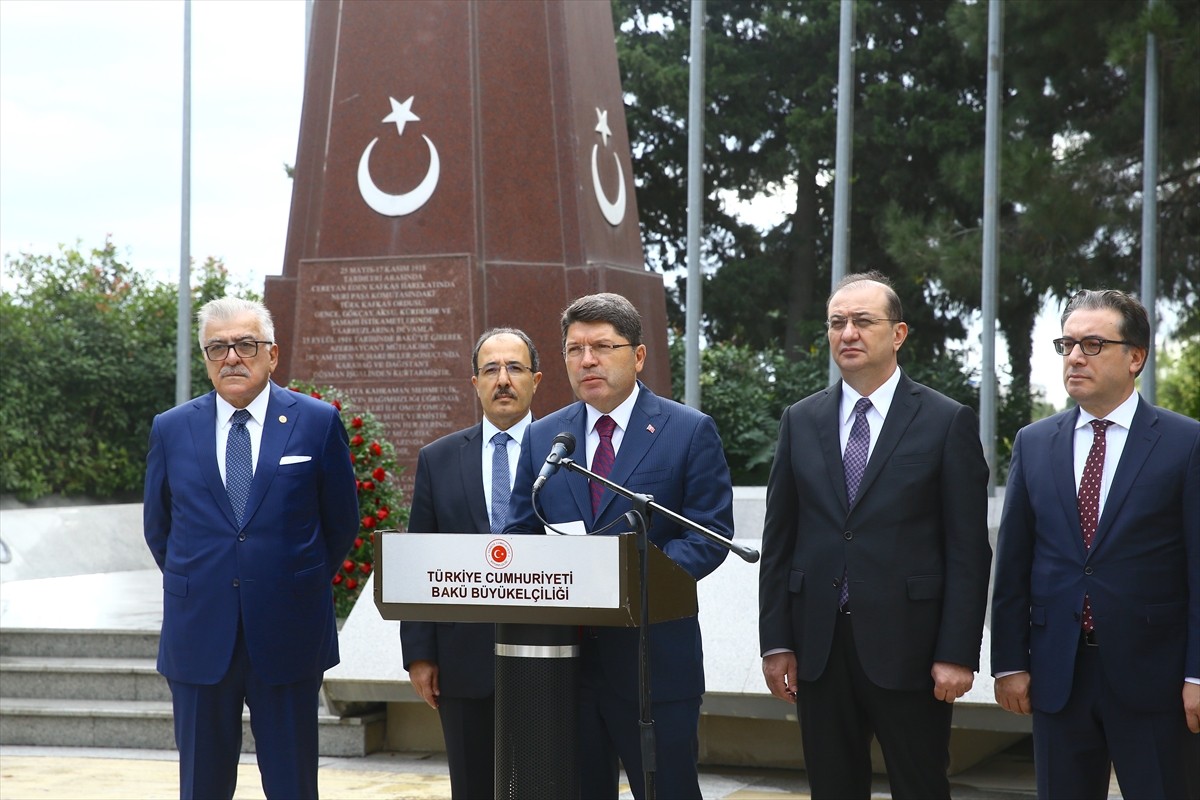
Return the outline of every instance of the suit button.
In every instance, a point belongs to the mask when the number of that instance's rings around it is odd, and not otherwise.
[[[1081,617],[1080,613],[1076,612],[1075,611],[1072,615],[1074,621],[1078,622],[1079,620],[1080,622]]]
[[[833,583],[833,587],[836,588],[840,587],[840,579],[835,578],[832,583]]]
[[[235,588],[239,587],[240,583],[239,579],[235,578],[232,582],[232,586]]]
[[[1092,575],[1093,573],[1093,568],[1090,566],[1086,567],[1085,567],[1084,571],[1086,575]]]
[[[853,538],[853,534],[851,531],[847,531],[843,533],[843,538],[848,541],[852,539]]]
[[[238,534],[238,541],[243,543],[246,539],[246,534],[243,532]]]

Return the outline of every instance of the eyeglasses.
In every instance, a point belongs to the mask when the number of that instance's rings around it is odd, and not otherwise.
[[[847,324],[851,324],[857,329],[861,331],[865,331],[882,322],[886,322],[897,323],[903,320],[887,318],[873,318],[865,316],[857,316],[848,318],[840,316],[835,316],[828,319],[825,324],[827,329],[831,331],[838,332],[844,330]]]
[[[590,351],[595,358],[602,359],[610,355],[615,351],[621,348],[634,347],[632,343],[615,344],[607,343],[599,343],[591,345],[581,345],[575,344],[566,346],[563,351],[567,360],[575,361],[583,358],[585,351]]]
[[[225,361],[231,348],[242,358],[253,358],[258,354],[259,344],[271,346],[273,342],[253,340],[241,340],[231,344],[219,343],[206,346],[203,349],[208,360],[218,362]]]
[[[504,364],[490,362],[479,367],[478,374],[490,380],[494,380],[498,378],[502,369],[507,371],[510,379],[516,379],[533,373],[533,369],[518,362],[511,362]]]
[[[1080,341],[1066,337],[1056,339],[1052,342],[1057,353],[1061,356],[1066,356],[1072,352],[1077,344],[1085,356],[1098,356],[1105,345],[1110,344],[1131,345],[1133,343],[1122,340],[1109,340],[1098,337],[1086,337]]]

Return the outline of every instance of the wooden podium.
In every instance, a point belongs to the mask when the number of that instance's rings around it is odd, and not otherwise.
[[[636,627],[640,624],[642,592],[636,534],[626,533],[613,536],[500,536],[488,534],[383,533],[378,544],[374,600],[384,620],[497,622],[495,798],[562,800],[579,796],[576,744],[576,690],[579,651],[578,626]],[[697,615],[696,583],[688,573],[651,544],[647,552],[648,618],[653,623]]]

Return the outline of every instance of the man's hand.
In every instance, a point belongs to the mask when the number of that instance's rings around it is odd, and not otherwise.
[[[969,668],[961,665],[944,662],[935,662],[930,670],[934,683],[934,695],[936,699],[949,703],[953,703],[967,692],[973,684],[973,671]]]
[[[1200,733],[1200,684],[1185,682],[1183,688],[1182,694],[1187,726],[1192,733]]]
[[[1032,712],[1030,696],[1031,677],[1029,672],[1019,672],[996,679],[994,689],[997,703],[1010,712],[1022,715],[1030,715]]]
[[[769,655],[763,658],[762,669],[767,686],[774,696],[789,703],[796,703],[797,662],[794,652],[782,652]]]
[[[412,661],[409,667],[409,673],[410,681],[415,692],[432,708],[437,709],[439,705],[439,669],[436,663],[428,660]]]

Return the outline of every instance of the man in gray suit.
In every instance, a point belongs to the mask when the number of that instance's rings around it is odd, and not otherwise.
[[[897,354],[908,334],[899,299],[885,277],[875,272],[846,276],[829,299],[827,324],[830,348],[843,380],[791,406],[781,419],[777,450],[769,479],[760,576],[760,642],[765,680],[774,696],[798,705],[805,759],[814,798],[868,798],[871,784],[870,740],[879,740],[894,797],[949,798],[947,770],[952,703],[968,691],[978,668],[991,556],[986,524],[988,471],[979,440],[976,416],[970,409],[908,378],[898,367]]]
[[[472,352],[472,383],[479,397],[484,417],[481,423],[440,438],[419,451],[408,530],[423,533],[499,533],[504,526],[522,438],[532,418],[530,404],[542,377],[536,348],[526,333],[514,328],[494,328],[482,334]],[[403,659],[415,692],[440,714],[448,756],[452,796],[456,800],[492,797],[494,776],[494,625],[479,623],[405,622],[401,623]]]

